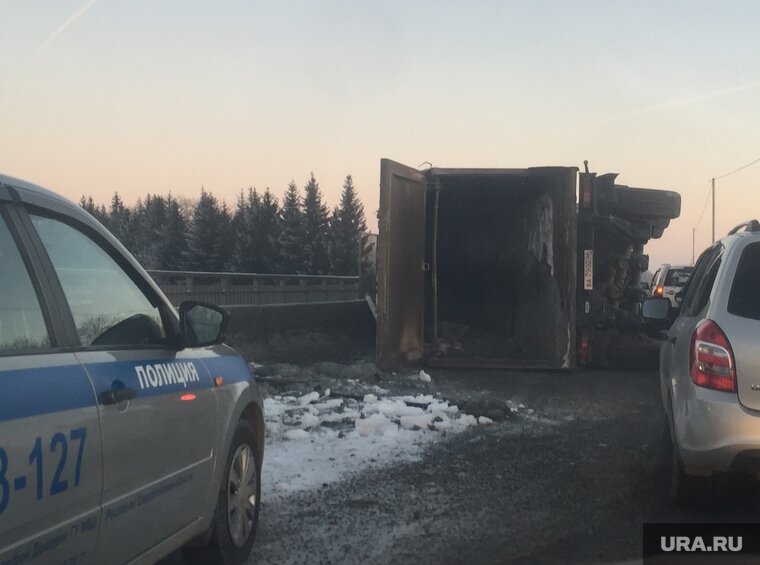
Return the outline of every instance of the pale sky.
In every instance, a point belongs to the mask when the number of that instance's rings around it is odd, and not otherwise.
[[[404,1],[104,0],[0,0],[0,172],[47,186],[75,200],[85,193],[104,203],[118,190],[129,203],[149,192],[198,197],[201,185],[231,203],[241,187],[270,188],[280,197],[292,178],[302,187],[313,170],[331,207],[337,203],[344,175],[352,173],[373,228],[378,201],[379,163],[383,156],[414,166],[426,161],[442,167],[520,167],[554,165],[580,166],[588,158],[592,171],[620,173],[620,184],[678,190],[683,198],[682,216],[649,250],[653,264],[690,262],[692,229],[705,203],[710,180],[760,157],[760,2],[683,2]],[[760,216],[760,164],[718,181],[718,235],[743,220]],[[709,206],[696,234],[697,252],[710,242]]]

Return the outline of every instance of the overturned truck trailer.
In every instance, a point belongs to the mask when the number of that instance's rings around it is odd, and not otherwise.
[[[420,171],[383,158],[381,162],[381,181],[378,248],[377,349],[378,364],[385,368],[421,360],[440,366],[531,368],[568,368],[591,364],[600,357],[609,332],[637,332],[640,326],[641,274],[649,268],[643,245],[651,238],[660,238],[671,220],[680,214],[680,194],[669,191],[632,188],[615,184],[616,174],[598,175],[572,167],[541,167],[522,169],[456,169],[436,168]]]

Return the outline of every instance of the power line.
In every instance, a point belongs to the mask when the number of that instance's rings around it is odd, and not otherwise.
[[[736,169],[722,175],[718,176],[712,178],[710,182],[712,186],[708,191],[706,200],[698,220],[693,226],[693,230],[696,230],[700,224],[705,212],[710,199],[711,194],[714,189],[714,180],[721,179],[727,177],[743,170],[759,162],[760,162],[760,158],[758,158]]]
[[[714,177],[714,180],[721,179],[736,173],[753,165],[759,162],[760,162],[760,158],[757,158],[751,162],[737,169],[725,174],[720,176]]]
[[[706,210],[707,205],[710,199],[711,189],[712,188],[708,188],[706,200],[701,213],[698,220],[697,221],[694,225],[694,229],[696,229],[699,225],[703,217]]]

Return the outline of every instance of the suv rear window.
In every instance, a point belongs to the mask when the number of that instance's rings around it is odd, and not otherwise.
[[[664,286],[677,286],[681,287],[685,285],[688,281],[690,276],[693,269],[692,267],[677,269],[668,270]]]
[[[722,257],[724,249],[721,244],[718,244],[706,250],[700,257],[695,265],[693,275],[687,283],[681,313],[682,316],[695,316],[699,314],[707,304],[719,269],[722,262]]]
[[[760,320],[760,244],[751,244],[744,249],[737,268],[729,297],[728,312],[741,317]]]

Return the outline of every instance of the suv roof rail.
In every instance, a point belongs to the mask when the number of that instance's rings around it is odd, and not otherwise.
[[[738,232],[743,228],[748,232],[760,232],[760,223],[757,219],[753,219],[738,225],[728,232],[728,236],[734,234]]]

